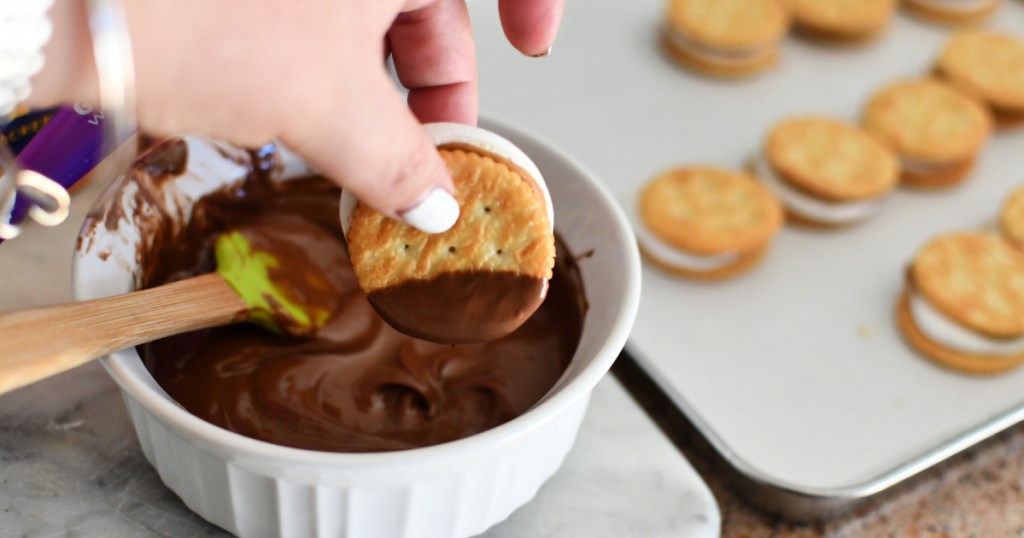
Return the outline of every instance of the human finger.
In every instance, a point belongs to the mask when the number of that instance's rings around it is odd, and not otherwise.
[[[556,36],[564,8],[564,0],[499,0],[499,14],[506,37],[515,48],[527,56],[539,57],[547,55]]]
[[[438,0],[419,9],[401,14],[397,17],[388,33],[388,41],[399,80],[409,91],[408,104],[421,122],[448,121],[471,124],[476,124],[478,106],[475,49],[468,11],[463,0]]]
[[[340,184],[363,203],[428,233],[439,233],[451,227],[459,217],[459,208],[453,196],[454,188],[451,178],[433,143],[421,125],[402,100],[401,95],[381,65],[370,61],[362,73],[353,73],[362,83],[349,100],[323,99],[317,101],[316,109],[301,113],[302,121],[292,123],[292,127],[283,134],[282,140],[320,171]]]

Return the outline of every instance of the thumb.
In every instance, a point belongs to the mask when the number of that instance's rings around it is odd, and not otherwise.
[[[454,225],[459,215],[452,179],[433,142],[405,103],[401,94],[383,69],[377,66],[348,80],[359,80],[360,84],[347,86],[342,94],[330,94],[289,117],[289,127],[283,131],[282,141],[315,168],[353,194],[356,198],[386,215],[403,221],[427,233],[441,233]]]

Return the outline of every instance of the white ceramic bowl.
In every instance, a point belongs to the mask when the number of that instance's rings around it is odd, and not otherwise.
[[[530,500],[561,464],[575,438],[594,386],[609,368],[625,342],[636,313],[640,287],[640,261],[628,223],[610,195],[584,167],[540,140],[498,122],[481,122],[486,127],[510,139],[533,158],[549,183],[560,233],[574,253],[594,252],[579,262],[589,305],[581,342],[567,370],[547,395],[525,414],[491,430],[456,441],[429,447],[386,453],[328,453],[278,446],[229,432],[193,416],[171,399],[152,378],[134,349],[122,350],[104,359],[104,365],[121,388],[144,453],[164,482],[195,512],[215,524],[241,536],[459,537],[479,534]],[[135,201],[132,183],[126,181],[127,197],[112,192],[102,198],[84,227],[74,262],[73,286],[76,299],[84,300],[122,293],[134,287],[139,231],[130,219]],[[170,209],[187,219],[193,199],[242,178],[246,153],[225,145],[189,137],[187,172],[164,185]],[[280,180],[307,172],[304,163],[285,152]],[[124,217],[113,232],[101,224],[113,204],[124,204]]]

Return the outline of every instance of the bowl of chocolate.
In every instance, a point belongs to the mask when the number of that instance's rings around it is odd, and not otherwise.
[[[592,390],[622,349],[636,313],[640,283],[639,257],[627,221],[610,195],[584,167],[548,144],[507,124],[490,121],[481,124],[518,145],[543,172],[553,202],[558,243],[555,267],[545,302],[518,330],[498,340],[464,345],[435,344],[406,336],[380,320],[354,278],[338,220],[339,190],[285,148],[271,145],[253,151],[193,137],[165,141],[140,157],[120,183],[108,190],[83,225],[74,259],[73,290],[81,301],[175,281],[214,270],[215,239],[230,230],[298,239],[298,251],[281,254],[330,264],[331,316],[312,338],[292,338],[248,322],[191,332],[111,354],[102,363],[121,388],[143,452],[163,481],[191,509],[214,524],[240,536],[294,536],[453,537],[478,535],[530,500],[562,462],[574,442]]]

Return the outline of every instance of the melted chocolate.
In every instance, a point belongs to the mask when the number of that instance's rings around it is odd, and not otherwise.
[[[264,232],[268,237],[282,233],[282,221],[293,231],[305,226],[317,227],[335,241],[330,247],[317,241],[303,242],[311,259],[321,255],[338,262],[329,284],[334,309],[332,317],[313,339],[297,340],[278,336],[248,323],[185,334],[150,343],[139,348],[146,365],[167,393],[197,417],[237,433],[276,444],[318,450],[352,452],[397,450],[436,444],[465,437],[506,422],[531,408],[561,376],[578,346],[586,306],[578,267],[559,240],[558,258],[546,300],[518,330],[499,340],[469,345],[442,345],[419,340],[396,331],[379,317],[360,290],[349,263],[337,221],[339,193],[325,180],[314,178],[273,185],[257,173],[240,186],[202,199],[195,207],[189,226],[154,234],[155,241],[144,250],[144,285],[153,286],[213,270],[212,244],[221,232],[242,227],[250,240]],[[290,275],[274,275],[275,280],[288,279]]]
[[[174,218],[164,198],[161,186],[164,181],[182,174],[187,167],[188,157],[187,145],[183,139],[171,139],[152,147],[141,155],[131,171],[130,182],[137,186],[134,196],[135,217],[148,223],[154,220]],[[107,230],[116,231],[121,220],[125,218],[124,209],[122,203],[114,203],[110,208],[103,221]],[[98,223],[99,215],[90,215],[89,222]],[[164,229],[154,225],[149,227],[159,231]],[[144,210],[146,214],[139,214]]]
[[[444,274],[429,280],[410,280],[401,284],[369,293],[368,300],[385,321],[400,331],[412,336],[436,342],[454,344],[490,341],[509,334],[522,325],[544,300],[548,284],[547,280],[508,272],[482,271],[467,271]]]
[[[157,178],[164,178],[177,176],[182,174],[187,166],[188,158],[188,148],[186,142],[181,139],[172,139],[160,145],[160,151],[147,151],[137,160],[136,167],[139,167],[152,177]],[[146,148],[153,147],[152,142]]]

